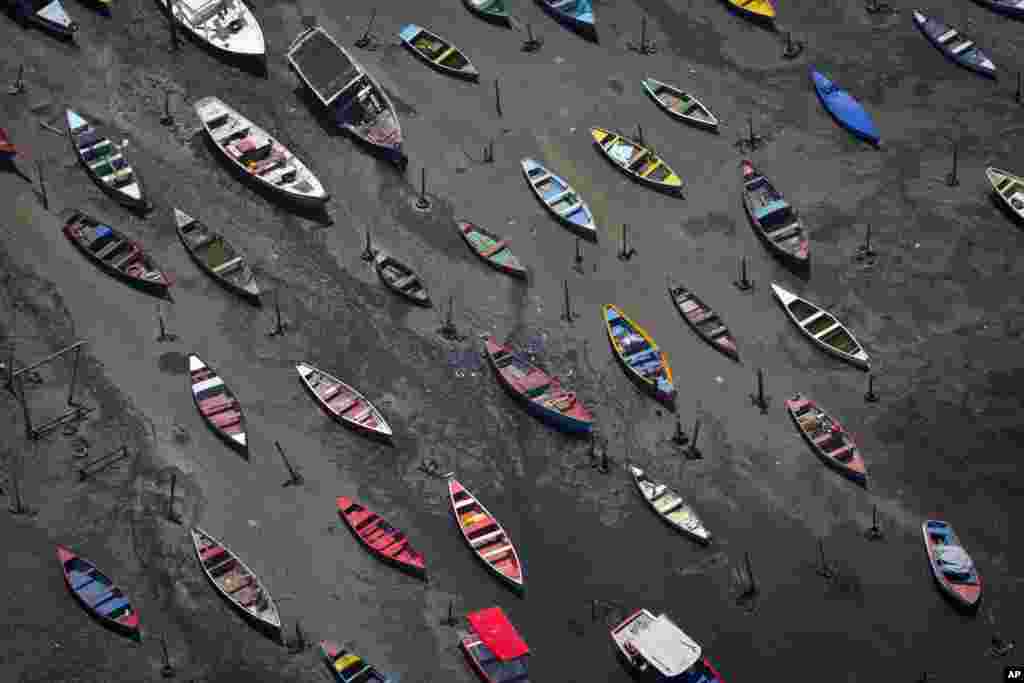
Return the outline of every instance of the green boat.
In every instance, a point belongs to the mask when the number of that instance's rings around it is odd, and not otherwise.
[[[510,17],[505,5],[505,0],[462,0],[469,10],[481,18],[493,23],[511,27]]]

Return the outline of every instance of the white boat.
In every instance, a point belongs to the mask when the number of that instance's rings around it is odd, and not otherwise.
[[[986,170],[987,178],[999,198],[1018,218],[1024,219],[1024,179],[1007,171],[988,166]]]
[[[869,357],[846,327],[827,312],[818,306],[772,283],[773,292],[790,318],[812,342],[830,354],[847,361],[865,370],[870,369]]]
[[[241,0],[159,0],[166,10],[170,4],[170,10],[177,21],[195,36],[212,47],[225,53],[242,56],[265,56],[265,42],[262,30],[254,15]]]
[[[640,492],[653,510],[667,523],[701,543],[708,544],[711,539],[711,534],[701,521],[694,510],[682,500],[680,496],[665,485],[654,481],[647,477],[643,469],[631,465],[629,469]]]
[[[587,205],[567,182],[550,171],[538,162],[529,158],[523,158],[521,162],[523,173],[535,195],[559,221],[587,239],[596,240],[596,228],[591,211]]]
[[[667,681],[713,683],[722,683],[722,678],[707,659],[703,657],[700,645],[687,635],[665,614],[656,617],[646,609],[636,611],[611,630],[611,636],[619,654],[631,669],[643,678],[660,682]]]
[[[123,204],[136,209],[148,209],[148,201],[144,198],[142,189],[134,170],[126,158],[123,148],[115,142],[97,131],[90,122],[73,110],[66,109],[66,121],[68,133],[77,156],[89,175],[101,188]]]

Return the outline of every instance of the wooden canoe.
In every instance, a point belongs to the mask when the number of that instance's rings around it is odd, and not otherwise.
[[[996,78],[996,67],[989,57],[971,40],[966,37],[957,30],[948,26],[937,20],[923,14],[915,9],[912,14],[914,23],[929,41],[950,60],[967,69],[991,78]]]
[[[586,39],[593,41],[597,40],[595,21],[591,0],[535,0],[544,11],[561,24],[573,30]]]
[[[774,5],[771,0],[727,0],[728,5],[739,14],[754,21],[765,23],[769,23],[774,22],[777,13]]]
[[[657,399],[671,407],[674,403],[676,395],[672,372],[666,355],[657,345],[646,331],[630,319],[616,305],[604,304],[603,311],[607,334],[614,353],[629,375]]]
[[[177,232],[186,250],[200,268],[225,288],[257,306],[261,305],[260,295],[261,291],[245,258],[221,235],[213,231],[201,222],[176,208],[174,212]]]
[[[772,283],[773,292],[792,322],[818,347],[839,358],[866,370],[870,369],[869,356],[845,326],[820,307]]]
[[[254,15],[242,0],[158,0],[166,12],[169,10],[177,22],[202,42],[217,51],[233,56],[264,58],[266,52],[264,35],[260,26]]]
[[[695,294],[681,285],[673,286],[669,284],[668,291],[671,299],[685,321],[695,333],[714,348],[735,360],[739,360],[736,340],[721,318]]]
[[[559,221],[587,239],[596,240],[596,228],[590,209],[569,184],[532,159],[523,158],[521,164],[525,178],[536,196],[555,217]]]
[[[470,665],[484,683],[528,683],[529,655],[530,649],[499,606],[468,613],[466,619],[470,627],[469,631],[458,629],[457,634],[459,646]]]
[[[828,78],[812,68],[810,74],[816,92],[823,105],[838,124],[857,137],[862,139],[877,147],[880,142],[880,134],[871,116],[863,106],[847,92],[839,87]]]
[[[102,623],[121,633],[137,639],[141,637],[138,614],[132,607],[128,599],[113,581],[99,571],[93,564],[62,545],[56,545],[57,556],[62,568],[66,586],[79,603],[91,614]]]
[[[485,339],[485,352],[502,385],[516,398],[524,404],[528,412],[558,430],[569,433],[591,433],[593,423],[593,415],[579,400],[576,394],[563,388],[559,381],[528,361],[523,355],[515,353],[510,346],[498,344],[492,336]]]
[[[5,129],[0,126],[0,161],[9,162],[13,160],[17,155],[17,149]]]
[[[996,194],[1004,205],[1017,217],[1024,220],[1024,178],[1003,170],[988,166],[986,170],[986,176]]]
[[[201,415],[211,429],[230,446],[239,450],[248,458],[248,449],[245,418],[239,402],[234,394],[225,384],[222,378],[210,367],[195,354],[189,354],[190,385],[195,404]]]
[[[146,252],[141,244],[108,225],[79,211],[74,211],[66,221],[63,231],[70,241],[105,272],[130,284],[162,297],[166,297],[172,281],[169,275],[160,269]]]
[[[477,255],[494,268],[509,275],[526,279],[527,271],[509,248],[508,242],[491,232],[469,221],[457,221],[457,226],[460,234],[469,246]]]
[[[295,367],[303,383],[321,406],[333,417],[348,426],[371,436],[391,438],[392,429],[375,406],[356,390],[339,379],[306,363],[299,363]]]
[[[22,24],[30,24],[49,32],[62,39],[71,41],[78,30],[78,24],[72,20],[59,0],[26,0],[22,3],[15,0],[9,0],[8,4],[16,19]]]
[[[509,14],[505,5],[505,0],[463,0],[466,7],[474,14],[487,21],[500,25],[507,26],[511,26]]]
[[[375,268],[380,278],[388,288],[415,304],[429,308],[432,304],[428,293],[420,277],[413,269],[387,253],[380,252],[375,259]]]
[[[142,188],[133,168],[129,163],[121,146],[107,137],[102,136],[85,118],[69,108],[66,112],[66,125],[69,137],[78,159],[92,180],[117,201],[134,209],[141,210],[147,209],[149,204],[143,194]]]
[[[366,662],[359,656],[335,642],[325,640],[320,642],[320,648],[321,654],[332,675],[332,680],[338,683],[398,683],[398,678],[384,674]]]
[[[391,525],[384,519],[349,498],[342,496],[336,500],[339,515],[363,546],[380,559],[420,578],[426,579],[427,574],[423,555],[414,549],[405,534]]]
[[[807,267],[809,263],[809,241],[800,216],[796,211],[766,177],[757,170],[749,160],[743,160],[741,164],[742,182],[742,199],[748,216],[758,236],[771,252],[789,263],[801,268]]]
[[[849,433],[843,429],[839,422],[813,401],[798,393],[794,397],[785,401],[787,410],[797,428],[815,453],[825,464],[856,483],[866,487],[867,483],[866,465],[855,443]]]
[[[409,24],[402,27],[399,33],[400,41],[418,57],[430,66],[443,73],[470,80],[478,80],[480,74],[464,53],[448,41],[426,29],[414,24]]]
[[[203,571],[219,593],[247,618],[279,640],[281,636],[281,622],[277,606],[258,578],[242,561],[237,555],[219,541],[196,526],[190,530],[197,558]]]
[[[658,156],[649,148],[640,142],[613,131],[593,126],[590,131],[594,143],[604,156],[629,177],[645,185],[661,191],[676,194],[682,191],[682,182],[678,175]]]
[[[678,494],[671,490],[665,485],[654,481],[649,478],[643,469],[630,465],[630,471],[638,490],[655,513],[671,526],[700,543],[707,544],[711,541],[712,535],[699,518],[693,508],[686,504]]]
[[[651,78],[646,78],[641,81],[645,91],[663,111],[678,119],[702,128],[712,130],[717,132],[719,123],[718,119],[696,97],[673,86]]]
[[[452,477],[448,482],[451,509],[457,524],[466,542],[477,556],[494,574],[517,590],[524,591],[524,580],[523,569],[516,549],[500,524],[475,497]]]
[[[982,590],[982,581],[973,561],[961,544],[951,525],[944,521],[928,519],[922,525],[922,529],[926,551],[933,576],[943,592],[959,606],[965,608],[974,608],[978,606]]]
[[[286,148],[263,130],[216,97],[204,97],[195,103],[194,108],[209,137],[225,157],[255,183],[272,191],[287,199],[305,206],[321,207],[330,197],[320,182],[307,167]]]

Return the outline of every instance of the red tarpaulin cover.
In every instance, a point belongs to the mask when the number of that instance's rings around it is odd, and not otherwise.
[[[500,608],[493,607],[468,614],[467,618],[482,642],[500,659],[504,661],[512,660],[529,653],[529,648]]]

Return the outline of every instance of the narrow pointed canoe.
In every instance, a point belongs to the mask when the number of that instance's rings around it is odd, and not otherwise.
[[[981,598],[982,582],[973,561],[961,544],[960,540],[949,523],[938,520],[926,520],[922,526],[925,546],[933,576],[943,592],[961,607],[972,608],[977,606]]]
[[[130,604],[128,599],[112,580],[99,571],[93,564],[62,545],[56,545],[56,554],[61,565],[66,585],[78,602],[102,623],[124,634],[137,639],[140,638],[139,617]]]
[[[121,146],[101,134],[85,119],[73,110],[67,109],[66,114],[66,123],[69,137],[78,159],[92,180],[115,199],[125,205],[135,209],[146,209],[148,205],[134,170],[128,161]]]
[[[646,331],[630,319],[616,305],[604,304],[603,311],[607,333],[614,353],[628,373],[635,380],[657,399],[669,405],[673,405],[676,395],[672,372],[666,355],[657,345]]]
[[[605,157],[629,177],[641,183],[658,190],[678,194],[682,189],[682,182],[678,175],[658,156],[650,149],[638,141],[629,138],[619,133],[594,126],[590,131],[595,144]]]
[[[502,385],[525,405],[528,412],[558,430],[569,433],[591,433],[594,416],[579,400],[576,394],[563,388],[559,381],[531,363],[520,354],[515,353],[510,346],[498,344],[492,336],[485,339],[485,352]]]
[[[339,515],[357,538],[369,551],[380,559],[416,576],[425,579],[426,575],[425,561],[423,555],[414,549],[405,534],[392,526],[384,519],[347,497],[338,497],[336,502]]]
[[[569,184],[532,159],[524,158],[521,163],[525,178],[536,196],[558,220],[586,238],[596,240],[596,227],[590,209]]]
[[[1024,0],[974,0],[979,4],[995,12],[1018,19],[1024,19]]]
[[[8,162],[14,159],[17,155],[17,148],[11,140],[5,128],[0,128],[0,161]]]
[[[285,147],[263,130],[216,97],[204,97],[195,103],[194,108],[208,135],[225,157],[257,184],[301,205],[315,207],[321,206],[330,198],[323,186],[308,168]]]
[[[505,5],[505,0],[463,0],[467,9],[481,18],[488,21],[499,25],[510,26],[510,19],[509,14]]]
[[[471,222],[465,221],[457,221],[459,233],[474,252],[495,269],[515,277],[526,278],[527,272],[509,248],[508,243],[493,233]]]
[[[201,222],[176,208],[174,212],[177,232],[186,250],[199,267],[222,286],[257,306],[261,305],[260,295],[261,291],[245,258],[221,235],[213,231]]]
[[[536,0],[543,10],[558,22],[571,29],[589,40],[596,41],[597,37],[595,21],[591,0]]]
[[[195,404],[201,415],[213,431],[232,447],[240,450],[247,456],[248,450],[245,419],[239,402],[233,393],[225,384],[221,377],[195,354],[189,354],[190,385]]]
[[[463,52],[449,42],[434,33],[414,24],[409,24],[402,27],[399,33],[400,41],[417,56],[433,68],[443,73],[454,76],[471,80],[478,80],[479,75],[477,70]]]
[[[986,170],[986,176],[1001,201],[1018,217],[1024,220],[1024,179],[1009,172],[989,166]]]
[[[717,131],[719,123],[718,119],[696,97],[673,86],[656,80],[652,78],[646,78],[641,81],[645,91],[663,111],[680,120],[707,129]]]
[[[856,136],[876,146],[880,143],[880,136],[871,116],[862,105],[847,92],[841,89],[825,76],[812,68],[810,73],[815,90],[823,105],[838,124]]]
[[[747,18],[759,22],[773,22],[776,17],[776,10],[774,4],[769,0],[727,0],[728,4],[736,11]]]
[[[79,211],[75,211],[67,219],[63,231],[70,241],[105,272],[126,282],[158,296],[166,297],[172,282],[170,276],[157,266],[141,244],[108,225]]]
[[[712,535],[699,518],[693,508],[686,504],[678,494],[671,490],[665,485],[652,480],[648,477],[643,469],[630,465],[630,471],[638,490],[655,513],[671,526],[700,543],[705,544],[710,543]]]
[[[320,642],[321,654],[332,675],[332,680],[338,683],[398,683],[398,679],[381,672],[366,662],[359,656],[335,642],[325,640]]]
[[[177,22],[201,41],[214,49],[227,54],[243,57],[265,57],[265,40],[261,27],[253,14],[242,0],[158,0],[166,11],[170,5],[170,11]]]
[[[470,613],[466,617],[471,631],[457,630],[457,636],[462,652],[483,683],[529,683],[528,673],[529,665],[529,648],[502,610],[498,606]]]
[[[375,260],[375,268],[380,278],[388,288],[415,304],[429,308],[432,304],[428,293],[419,275],[410,267],[388,254],[380,252]]]
[[[303,383],[324,410],[343,424],[371,436],[390,438],[392,434],[392,429],[376,407],[359,392],[339,379],[306,363],[299,363],[295,367]]]
[[[799,267],[806,267],[809,263],[809,240],[799,215],[767,178],[758,171],[748,159],[741,162],[742,182],[742,197],[747,214],[758,236],[773,254]]]
[[[72,40],[79,27],[67,13],[60,0],[14,0],[8,2],[17,19],[21,22],[31,24],[43,29],[65,40]]]
[[[842,427],[839,422],[814,402],[798,392],[794,397],[786,401],[786,408],[796,426],[817,456],[828,466],[856,483],[866,487],[867,483],[866,465],[853,439]]]
[[[816,345],[827,352],[864,370],[870,369],[869,357],[846,327],[827,312],[818,306],[773,283],[771,285],[775,296],[793,323]]]
[[[980,74],[992,78],[996,78],[996,67],[986,54],[981,51],[974,42],[963,35],[958,31],[933,18],[926,16],[917,10],[913,10],[913,20],[915,24],[929,41],[948,58],[963,67]]]
[[[721,318],[695,294],[686,288],[680,285],[673,286],[669,285],[668,290],[674,305],[694,332],[714,348],[735,360],[739,360],[736,340]]]
[[[500,524],[474,496],[455,479],[449,479],[448,484],[451,509],[461,532],[466,542],[477,556],[494,574],[517,590],[524,590],[524,578],[522,566],[516,549]]]
[[[277,606],[258,578],[242,561],[239,557],[219,541],[199,528],[192,528],[191,534],[197,558],[202,569],[217,591],[247,618],[279,639],[281,635],[281,622]]]

